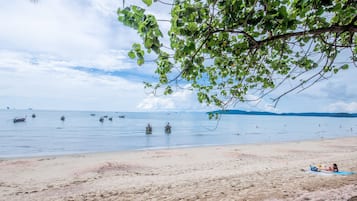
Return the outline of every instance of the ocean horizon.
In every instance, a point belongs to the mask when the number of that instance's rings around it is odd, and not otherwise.
[[[23,157],[88,153],[156,149],[221,145],[268,143],[307,140],[335,138],[353,136],[357,136],[357,118],[331,117],[292,116],[246,115],[239,114],[231,115],[222,115],[217,119],[209,119],[207,112],[135,112],[81,111],[28,110],[14,110],[0,110],[0,158]],[[18,117],[26,117],[26,122],[13,123],[13,118]],[[171,134],[165,134],[164,127],[169,122],[172,127]],[[152,134],[147,135],[144,128],[150,123],[153,129]],[[98,121],[103,116],[103,122]],[[65,117],[63,122],[61,116]]]

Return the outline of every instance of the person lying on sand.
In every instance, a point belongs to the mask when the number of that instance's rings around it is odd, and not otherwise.
[[[322,171],[326,171],[339,172],[339,171],[338,167],[336,163],[335,162],[332,166],[328,166],[328,167],[325,165],[317,164],[319,165],[310,165],[310,170],[313,171],[319,172]]]

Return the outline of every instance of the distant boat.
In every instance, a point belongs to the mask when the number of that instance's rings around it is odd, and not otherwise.
[[[165,132],[166,134],[170,134],[171,132],[171,127],[169,123],[167,123],[167,125],[165,127]]]
[[[25,122],[26,120],[26,118],[14,118],[13,121],[14,123]]]
[[[146,134],[152,134],[152,128],[150,124],[148,124],[146,128]]]
[[[65,116],[61,116],[61,121],[65,121]]]
[[[91,114],[90,115],[90,116],[94,116],[97,115],[93,113]]]
[[[104,122],[104,118],[102,117],[98,120],[102,123]]]
[[[111,121],[114,119],[111,117],[107,118]]]
[[[32,114],[32,118],[36,118],[36,114]]]
[[[117,117],[121,118],[125,118],[125,115],[120,115]]]
[[[107,118],[109,117],[106,115],[102,117]]]

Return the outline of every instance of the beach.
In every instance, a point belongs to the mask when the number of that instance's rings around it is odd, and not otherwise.
[[[248,200],[342,200],[347,200],[357,195],[357,174],[345,176],[330,174],[317,174],[309,171],[309,164],[328,164],[337,163],[341,171],[350,171],[357,172],[357,137],[348,137],[344,138],[328,139],[261,144],[214,146],[185,148],[113,152],[22,158],[0,159],[0,200],[94,200]]]

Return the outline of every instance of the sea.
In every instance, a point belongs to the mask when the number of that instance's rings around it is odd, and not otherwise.
[[[256,144],[334,138],[353,136],[357,136],[357,118],[285,116],[243,115],[222,115],[217,119],[209,119],[207,113],[203,112],[109,112],[87,111],[60,111],[38,110],[11,110],[0,110],[0,158],[26,157],[58,155],[136,150],[159,149],[221,145]],[[147,135],[144,130],[149,122],[152,127],[152,134]],[[165,133],[164,127],[168,122],[172,127],[170,135]],[[26,121],[16,123],[12,122],[15,117],[26,117]],[[98,121],[103,116],[104,122]],[[60,120],[63,115],[65,117],[64,121]]]

